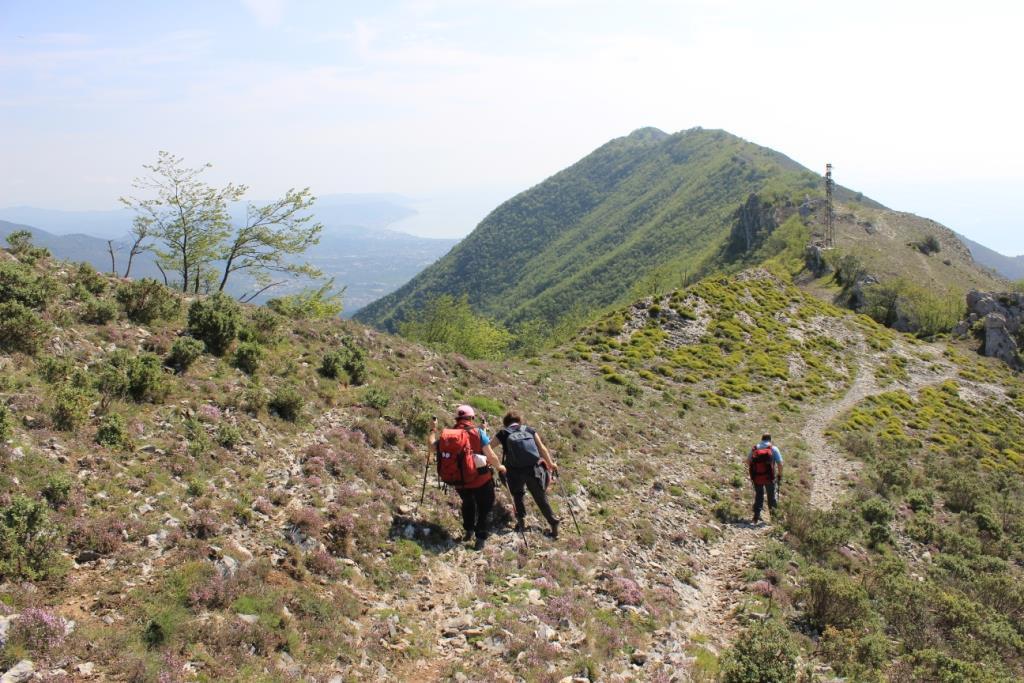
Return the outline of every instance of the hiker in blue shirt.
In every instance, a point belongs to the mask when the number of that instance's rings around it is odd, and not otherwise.
[[[753,523],[759,523],[767,492],[769,512],[774,516],[777,505],[777,491],[782,482],[783,466],[783,460],[780,450],[773,444],[771,435],[766,433],[761,437],[761,441],[751,450],[747,458],[747,465],[751,480],[755,490],[755,499],[753,509]]]

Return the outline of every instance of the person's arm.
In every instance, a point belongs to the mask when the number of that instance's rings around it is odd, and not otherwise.
[[[783,459],[780,451],[777,447],[773,446],[774,454],[773,460],[775,467],[775,479],[781,483],[783,476]]]
[[[506,472],[506,467],[502,465],[499,458],[489,444],[484,446],[483,447],[483,452],[490,466],[494,468],[498,471],[503,474]]]
[[[558,467],[553,460],[548,449],[537,432],[536,431],[533,435],[543,461],[547,464],[549,469],[553,472],[557,471]]]

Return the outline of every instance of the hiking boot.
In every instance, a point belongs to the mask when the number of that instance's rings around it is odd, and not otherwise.
[[[761,518],[759,513],[753,516],[752,520],[752,524],[758,524],[761,522]]]
[[[560,524],[560,520],[556,520],[550,523],[551,527],[550,530],[546,531],[544,534],[553,539],[558,539],[558,532]]]
[[[484,549],[486,540],[484,537],[477,537],[474,544],[474,551],[481,551]]]
[[[475,534],[473,530],[468,530],[464,532],[462,539],[462,543],[468,542],[473,539]]]
[[[519,519],[516,523],[513,530],[516,533],[525,533],[525,524],[524,520]]]

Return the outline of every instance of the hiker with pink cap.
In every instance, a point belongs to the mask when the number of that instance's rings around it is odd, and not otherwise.
[[[461,510],[465,534],[463,542],[476,538],[474,549],[483,550],[489,531],[488,516],[495,503],[495,485],[491,467],[503,474],[507,472],[490,445],[490,439],[484,429],[475,424],[475,412],[471,405],[459,405],[456,410],[454,427],[442,429],[437,435],[436,417],[428,437],[428,444],[435,453],[439,479],[455,488],[462,501]]]

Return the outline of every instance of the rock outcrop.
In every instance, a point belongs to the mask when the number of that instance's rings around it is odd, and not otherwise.
[[[1024,340],[1024,293],[996,293],[972,291],[967,294],[967,318],[958,325],[955,332],[963,336],[971,332],[977,333],[982,342],[982,353],[987,356],[999,358],[1017,370],[1024,369],[1024,359],[1021,355],[1021,347]]]

